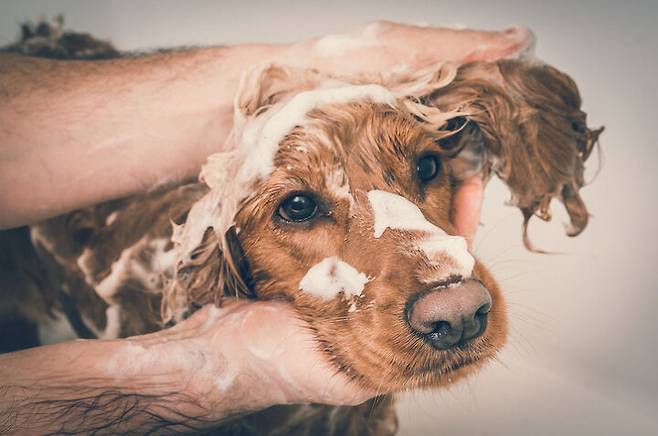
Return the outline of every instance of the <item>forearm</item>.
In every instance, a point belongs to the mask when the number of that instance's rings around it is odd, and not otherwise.
[[[49,346],[0,356],[0,434],[90,433],[100,429],[113,433],[145,433],[152,430],[177,432],[206,428],[233,417],[279,404],[318,403],[344,405],[360,404],[376,394],[361,388],[331,364],[327,356],[319,351],[313,335],[306,324],[297,319],[292,307],[280,302],[250,302],[227,299],[221,309],[205,307],[172,328],[147,335],[112,341],[88,340]]]
[[[79,341],[37,348],[0,357],[0,434],[90,433],[102,429],[112,433],[144,433],[155,430],[175,432],[204,429],[229,417],[271,405],[267,395],[254,395],[254,391],[266,381],[244,364],[239,374],[231,374],[226,362],[236,350],[229,345],[223,348],[221,357],[206,343],[193,337],[199,333],[194,330],[187,332],[169,332],[126,340],[104,341]],[[235,379],[234,383],[221,384],[226,377]]]
[[[194,177],[208,155],[221,150],[231,127],[233,98],[241,74],[249,66],[270,61],[337,74],[377,74],[394,67],[413,69],[433,62],[491,60],[518,54],[532,46],[533,38],[524,29],[512,29],[505,32],[482,32],[410,26],[380,21],[348,34],[316,38],[294,45],[244,45],[220,48],[205,48],[154,54],[141,57],[99,61],[62,61],[30,58],[0,53],[0,229],[45,219],[77,208],[141,191],[159,183]]]
[[[38,220],[89,204],[134,193],[158,183],[194,176],[208,154],[220,150],[231,127],[232,99],[241,73],[247,66],[277,55],[282,48],[271,46],[240,46],[225,48],[209,48],[97,62],[47,60],[2,54],[0,58],[0,184],[0,202],[3,206],[0,216],[0,228]]]

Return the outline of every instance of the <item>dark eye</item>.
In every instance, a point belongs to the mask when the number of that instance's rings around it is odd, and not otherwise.
[[[284,220],[294,222],[299,222],[307,220],[313,217],[317,214],[317,204],[314,199],[307,195],[301,194],[296,194],[283,201],[278,210],[278,213]]]
[[[418,160],[416,168],[417,174],[421,181],[426,182],[434,178],[439,174],[440,166],[440,162],[438,156],[432,154],[423,156]]]

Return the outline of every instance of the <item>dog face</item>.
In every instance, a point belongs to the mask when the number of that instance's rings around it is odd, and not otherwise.
[[[310,325],[324,351],[341,370],[366,388],[387,392],[420,386],[435,386],[455,380],[493,355],[505,340],[506,320],[500,291],[483,267],[473,259],[463,238],[456,235],[449,218],[455,181],[450,172],[449,157],[437,141],[453,132],[429,128],[417,103],[396,91],[378,85],[332,84],[325,87],[306,79],[304,89],[285,98],[285,87],[268,85],[277,91],[245,99],[241,106],[246,116],[241,126],[239,152],[212,159],[201,175],[211,188],[207,204],[192,209],[184,228],[173,238],[184,244],[191,239],[199,244],[185,266],[185,277],[195,277],[195,289],[206,289],[208,283],[199,277],[223,276],[252,290],[259,299],[283,299],[291,302]],[[207,224],[226,235],[222,249],[212,248],[216,232],[207,232]],[[190,236],[190,221],[204,219],[203,235]],[[432,120],[439,125],[454,114],[446,112]],[[429,79],[438,83],[446,78],[443,70]],[[204,272],[208,264],[228,266]],[[224,200],[237,194],[233,204]],[[261,77],[257,89],[266,88]],[[267,102],[254,105],[254,97]],[[238,278],[230,272],[241,271]],[[271,161],[262,158],[271,153]],[[195,269],[189,263],[203,266]]]
[[[453,190],[448,166],[436,141],[411,116],[389,106],[366,101],[325,107],[309,112],[304,127],[296,127],[280,145],[274,160],[274,171],[242,204],[235,218],[241,243],[251,268],[258,298],[289,300],[312,327],[324,349],[341,370],[366,386],[386,392],[417,386],[438,385],[471,369],[469,365],[480,362],[494,354],[505,338],[505,315],[500,290],[479,264],[474,265],[463,238],[456,236],[450,221],[450,207]],[[453,297],[447,286],[461,288],[467,279],[478,283],[482,290],[482,316],[476,338],[456,341],[454,346],[438,345],[427,337],[452,316],[474,317],[470,307],[463,307],[461,313],[444,313],[432,303],[422,303],[435,294],[447,304],[471,304]],[[428,330],[415,329],[410,317],[422,310],[430,311],[420,315]]]
[[[483,266],[472,257],[463,238],[457,236],[449,218],[456,185],[466,177],[479,176],[486,180],[495,172],[508,183],[527,222],[534,212],[542,217],[552,197],[561,197],[577,227],[585,227],[586,210],[576,193],[582,184],[583,163],[601,131],[587,130],[577,90],[569,78],[548,66],[501,63],[466,66],[458,76],[456,68],[444,65],[417,72],[411,77],[358,78],[347,82],[310,72],[271,67],[245,77],[236,100],[234,130],[230,139],[235,151],[211,156],[200,176],[211,191],[192,207],[184,226],[175,227],[173,238],[181,252],[173,285],[164,297],[164,308],[219,300],[221,295],[241,293],[262,299],[289,300],[313,330],[323,350],[342,372],[367,388],[385,392],[442,385],[465,376],[495,354],[506,339],[506,319],[501,291]]]

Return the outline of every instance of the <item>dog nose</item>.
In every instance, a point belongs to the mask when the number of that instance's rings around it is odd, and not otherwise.
[[[424,337],[434,348],[445,350],[479,336],[485,331],[487,323],[487,317],[492,305],[492,299],[487,289],[478,280],[466,280],[448,286],[434,289],[412,302],[407,311],[408,322],[413,330]]]

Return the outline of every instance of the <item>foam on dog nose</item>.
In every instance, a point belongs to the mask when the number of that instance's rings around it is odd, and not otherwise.
[[[368,281],[367,276],[354,268],[354,267],[335,256],[331,256],[326,258],[312,267],[308,271],[299,284],[300,289],[312,295],[325,299],[332,299],[342,291],[346,297],[361,295],[365,285]]]
[[[374,238],[380,238],[388,228],[398,230],[406,231],[423,232],[426,236],[419,241],[418,248],[424,252],[430,260],[434,259],[439,253],[443,253],[449,257],[458,265],[458,271],[454,272],[464,277],[470,277],[474,264],[474,258],[469,252],[465,239],[459,236],[448,235],[445,231],[427,220],[420,209],[413,203],[401,196],[389,192],[378,190],[368,191],[368,198],[373,211],[374,227]]]

